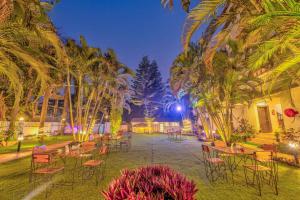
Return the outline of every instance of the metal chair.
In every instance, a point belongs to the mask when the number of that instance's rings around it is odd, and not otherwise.
[[[277,196],[278,194],[278,165],[273,156],[275,154],[271,151],[258,151],[254,153],[253,157],[252,164],[248,165],[244,165],[244,170],[245,178],[247,186],[250,185],[257,186],[257,189],[260,197],[262,195],[262,191],[263,183],[265,182],[272,187],[272,188]],[[248,175],[248,171],[252,173],[252,181],[250,182]]]
[[[119,146],[121,151],[124,149],[126,150],[124,151],[129,151],[129,150],[131,147],[131,140],[132,136],[131,135],[127,135],[123,137],[119,142]]]
[[[90,160],[87,161],[82,164],[83,168],[82,173],[82,180],[90,178],[95,175],[96,185],[98,185],[98,180],[101,172],[101,177],[103,180],[105,172],[104,174],[104,172],[106,168],[106,162],[109,150],[108,147],[108,146],[103,145],[105,146],[100,147],[99,151],[98,152],[98,159],[94,159]],[[102,166],[102,170],[101,168]]]
[[[52,154],[46,153],[35,153],[33,154],[32,155],[30,172],[29,181],[30,182],[34,181],[33,182],[33,187],[35,188],[37,178],[40,176],[44,182],[51,182],[52,178],[57,174],[64,171],[64,167],[62,166],[57,166],[56,167],[57,163],[55,159],[54,160]],[[46,190],[46,198],[48,194],[48,190]]]
[[[206,175],[210,182],[213,182],[222,177],[222,178],[227,180],[227,175],[225,162],[223,159],[216,157],[207,145],[202,145],[203,163],[204,163],[205,171]]]

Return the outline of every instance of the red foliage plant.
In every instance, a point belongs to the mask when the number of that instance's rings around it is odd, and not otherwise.
[[[106,200],[170,200],[195,200],[194,196],[197,191],[195,183],[193,181],[189,181],[187,178],[175,171],[165,166],[147,166],[149,167],[144,167],[133,170],[126,170],[122,171],[121,176],[113,181],[109,186],[107,190],[102,192]]]

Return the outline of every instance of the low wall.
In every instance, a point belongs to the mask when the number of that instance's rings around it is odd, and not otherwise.
[[[23,131],[24,136],[37,135],[39,130],[39,122],[24,122]],[[61,130],[62,126],[63,125],[59,122],[45,122],[45,125],[44,132],[49,133],[51,133],[50,134]],[[106,124],[102,124],[102,128],[98,127],[101,125],[96,123],[93,129],[93,133],[101,133],[99,132],[109,133],[110,131],[110,123],[108,122],[104,123]],[[0,121],[0,131],[7,131],[10,123],[6,121]],[[120,129],[126,132],[128,131],[128,126],[126,125],[122,125]],[[65,133],[71,133],[71,127],[69,126],[68,125],[65,129]],[[17,131],[21,131],[20,128],[21,127],[17,121],[16,125],[16,129]]]
[[[38,134],[39,126],[39,122],[24,122],[23,131],[24,136],[27,136],[34,135]],[[47,133],[53,133],[57,131],[60,131],[62,124],[59,122],[45,122],[45,126],[44,131]],[[9,126],[9,122],[5,121],[0,121],[0,131],[4,131],[8,130]],[[16,123],[16,130],[21,131],[20,128],[21,130],[19,123]]]

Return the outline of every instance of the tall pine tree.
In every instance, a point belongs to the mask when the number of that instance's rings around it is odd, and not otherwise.
[[[133,94],[132,98],[135,105],[140,107],[132,112],[138,111],[140,114],[142,110],[144,114],[144,118],[153,118],[157,117],[163,106],[162,97],[164,93],[164,85],[162,79],[162,77],[155,60],[151,61],[145,55],[140,63],[138,68],[136,71],[136,75],[133,81],[132,88]]]

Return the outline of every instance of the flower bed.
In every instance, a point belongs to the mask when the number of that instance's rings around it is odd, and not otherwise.
[[[122,171],[121,176],[110,184],[108,189],[102,193],[106,200],[121,200],[125,199],[132,200],[162,200],[166,199],[171,200],[195,200],[194,196],[197,191],[195,183],[192,181],[190,181],[185,177],[179,173],[165,166],[147,166],[149,167],[144,167],[133,170],[126,170]]]

